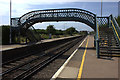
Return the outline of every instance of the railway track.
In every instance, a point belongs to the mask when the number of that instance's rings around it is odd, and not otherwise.
[[[84,37],[80,37],[80,38],[75,39],[66,43],[56,47],[57,48],[53,48],[49,50],[46,50],[46,51],[39,54],[33,55],[28,58],[28,57],[23,59],[22,61],[11,62],[10,64],[10,61],[8,65],[7,63],[3,65],[3,70],[4,68],[2,75],[2,80],[25,80],[29,78],[33,75],[38,71],[40,70],[50,63],[61,55],[72,47],[82,39]],[[9,65],[13,64],[12,65],[12,66]]]

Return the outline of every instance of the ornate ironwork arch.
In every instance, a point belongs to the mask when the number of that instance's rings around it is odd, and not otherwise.
[[[88,11],[82,9],[72,8],[67,8],[63,9],[56,9],[40,10],[32,11],[25,14],[19,18],[19,21],[18,21],[21,28],[26,28],[26,29],[30,27],[32,25],[39,22],[55,21],[76,21],[84,23],[88,25],[95,30],[96,30],[96,15]]]

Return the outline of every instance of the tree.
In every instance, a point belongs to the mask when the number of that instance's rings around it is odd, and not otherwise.
[[[89,34],[91,35],[95,34],[95,31],[91,31]]]
[[[88,32],[86,31],[80,31],[80,35],[88,35]]]
[[[63,31],[61,30],[56,30],[56,35],[63,35]]]
[[[2,44],[9,44],[9,40],[10,30],[10,26],[8,25],[2,25],[4,26],[0,26],[1,28],[0,29],[3,29],[1,30],[0,31],[2,31]],[[0,40],[0,42],[1,42],[1,41]]]
[[[42,29],[36,29],[36,31],[40,34],[47,34],[46,30]]]
[[[46,32],[49,34],[55,34],[56,32],[56,28],[55,30],[54,25],[50,25],[48,26],[47,27]]]
[[[73,27],[69,27],[71,28],[66,29],[66,33],[71,35],[77,32],[79,32]]]

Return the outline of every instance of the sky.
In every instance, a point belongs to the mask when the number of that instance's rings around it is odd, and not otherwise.
[[[101,12],[101,2],[100,2],[101,0],[18,0],[12,0],[12,15],[13,19],[15,17],[19,17],[28,12],[36,10],[52,9],[69,8],[77,8],[87,10],[93,13],[97,14],[97,16],[100,16]],[[46,26],[51,25],[55,25],[53,26],[57,29],[61,29],[63,30],[70,27],[75,27],[78,31],[82,30],[86,30],[91,31],[93,30],[88,26],[82,23],[78,22],[44,22],[42,23],[38,23],[34,25],[33,26],[38,29],[38,28],[42,29],[46,29]],[[10,23],[9,15],[9,11],[10,7],[9,6],[10,0],[0,0],[0,25],[9,25]],[[103,1],[103,16],[109,16],[111,14],[115,15],[113,16],[118,16],[118,1],[120,0],[103,0],[101,1]]]

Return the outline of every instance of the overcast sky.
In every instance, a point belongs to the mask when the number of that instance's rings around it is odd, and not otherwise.
[[[86,0],[12,0],[12,17],[19,17],[26,13],[30,11],[36,10],[49,9],[67,8],[75,8],[84,9],[92,12],[98,15],[99,17],[100,15],[100,10],[101,4],[100,2],[101,0],[90,0],[92,1]],[[41,23],[33,25],[34,26],[36,27],[34,28],[38,28],[45,29],[47,25],[52,24],[50,25],[55,25],[54,27],[58,29],[65,29],[72,26],[76,28],[78,30],[92,30],[91,28],[84,24],[77,22],[57,22],[59,23],[55,22],[47,22],[45,23]],[[106,16],[110,16],[108,15],[113,14],[115,16],[119,15],[118,14],[118,3],[116,3],[120,0],[102,0],[104,2],[103,5],[103,15]],[[10,0],[0,0],[0,25],[9,25],[9,4]]]

